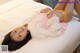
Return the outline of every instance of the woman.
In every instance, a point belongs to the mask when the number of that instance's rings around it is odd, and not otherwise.
[[[13,51],[18,49],[22,47],[24,45],[32,38],[31,35],[30,31],[27,29],[27,23],[26,25],[19,27],[13,30],[5,36],[4,41],[3,39],[2,45],[8,45],[8,49],[9,51]]]
[[[74,12],[74,8],[79,16],[80,16],[80,12],[79,8],[80,8],[79,0],[59,0],[59,1],[55,7],[53,11],[59,18],[61,22],[69,22],[72,18]],[[44,8],[46,9],[41,10],[41,13],[47,13],[48,11],[48,17],[51,17],[52,13],[53,14],[51,10],[48,8]],[[62,2],[64,3],[59,3]],[[68,3],[71,2],[73,3]],[[80,19],[79,20],[80,22]]]
[[[15,29],[7,35],[5,36],[4,40],[3,40],[2,45],[8,45],[8,49],[10,51],[16,50],[22,47],[24,45],[32,38],[30,33],[29,30],[27,30],[27,25],[25,25]],[[57,5],[55,6],[55,8],[54,8],[54,12],[58,16],[61,22],[67,22],[71,20],[73,15],[73,11],[74,11],[74,3],[72,4],[66,2],[73,2],[74,1],[75,2],[75,0],[69,0],[69,1],[68,0],[59,0],[59,2],[61,2],[64,1],[66,3],[60,4],[60,3],[57,4]],[[41,13],[47,13],[47,16],[48,18],[51,18],[53,14],[53,11],[48,8],[41,10]],[[76,9],[78,9],[76,8]],[[26,35],[26,34],[28,34]],[[76,6],[77,7],[77,6]],[[38,35],[39,35],[39,34]]]

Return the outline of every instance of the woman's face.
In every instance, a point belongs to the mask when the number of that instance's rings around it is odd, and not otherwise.
[[[24,39],[26,36],[28,32],[27,25],[26,23],[26,25],[19,27],[15,29],[11,32],[11,36],[10,36],[12,40],[16,41],[20,41],[24,40]]]

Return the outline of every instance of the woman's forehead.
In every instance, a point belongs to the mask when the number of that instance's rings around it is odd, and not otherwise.
[[[23,26],[19,26],[21,27],[18,27],[12,30],[13,31],[21,28]]]
[[[29,25],[27,24],[20,26],[12,30],[12,32],[16,31],[21,28],[23,27],[27,27]]]

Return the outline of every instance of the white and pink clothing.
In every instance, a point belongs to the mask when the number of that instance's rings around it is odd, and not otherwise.
[[[51,37],[54,36],[52,37],[58,36],[62,34],[64,34],[65,29],[66,31],[67,25],[66,23],[61,23],[60,24],[59,19],[54,13],[52,17],[53,18],[48,19],[47,17],[47,13],[39,13],[33,17],[35,17],[35,19],[32,19],[35,21],[31,21],[32,25],[31,23],[32,27],[31,31],[33,35],[31,36],[39,38],[49,37]],[[32,30],[33,28],[33,32]]]

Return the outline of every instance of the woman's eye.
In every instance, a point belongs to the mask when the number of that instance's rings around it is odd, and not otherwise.
[[[17,31],[13,31],[16,33],[17,33]]]
[[[26,27],[27,27],[28,24],[23,25]]]

